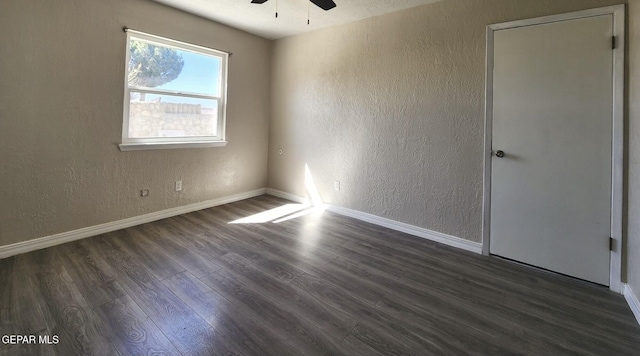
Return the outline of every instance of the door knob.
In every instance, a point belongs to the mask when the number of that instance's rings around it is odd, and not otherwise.
[[[497,151],[496,151],[495,155],[497,156],[495,157],[502,158],[506,155],[505,154],[504,151],[500,150],[499,150]]]

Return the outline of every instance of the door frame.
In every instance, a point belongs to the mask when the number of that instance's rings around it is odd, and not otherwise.
[[[623,211],[624,124],[624,75],[625,53],[625,4],[617,5],[542,17],[489,25],[486,30],[486,57],[485,98],[485,127],[483,185],[483,215],[482,250],[484,255],[490,255],[491,192],[493,108],[494,31],[502,30],[605,15],[613,15],[613,34],[616,38],[616,47],[613,51],[613,75],[612,168],[611,223],[611,236],[613,240],[612,249],[610,253],[610,289],[620,294],[622,285],[621,276],[623,237],[622,233]]]

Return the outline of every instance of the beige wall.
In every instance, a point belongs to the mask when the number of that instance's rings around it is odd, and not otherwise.
[[[301,195],[305,194],[303,168],[307,163],[321,195],[325,202],[369,213],[474,241],[481,241],[485,48],[485,28],[489,24],[604,6],[624,2],[620,0],[448,0],[412,9],[276,41],[272,58],[272,112],[270,128],[269,187]],[[342,191],[333,191],[333,180],[342,181]],[[279,147],[285,151],[283,155],[276,154]]]
[[[628,61],[629,73],[629,112],[628,141],[629,150],[628,159],[629,163],[628,174],[628,211],[626,231],[627,252],[626,259],[627,263],[626,280],[631,286],[636,295],[640,298],[640,0],[630,0],[628,8],[629,28],[629,44],[630,44]]]
[[[325,202],[364,211],[475,241],[480,241],[484,78],[484,28],[487,24],[620,3],[625,0],[451,0],[274,42],[273,65],[269,67],[270,42],[242,32],[147,1],[137,0],[0,1],[0,246],[264,187],[267,182],[266,148],[270,138],[268,184],[273,188],[304,195],[304,164],[308,164]],[[130,152],[117,150],[121,132],[125,37],[122,26],[235,52],[230,61],[228,127],[229,146],[225,148]],[[640,289],[640,165],[640,50],[635,44],[640,35],[640,0],[629,0],[629,151],[627,247],[627,279],[637,293]],[[185,190],[181,193],[173,192],[173,180],[182,179]],[[342,181],[342,191],[333,192],[333,180]],[[141,188],[151,189],[149,198],[138,197]],[[267,138],[270,102],[272,120]],[[277,148],[284,148],[284,156],[277,155]]]
[[[148,1],[136,0],[23,0],[19,1],[0,1],[0,245],[22,241],[265,187],[267,179],[267,153],[269,102],[270,41]],[[229,66],[227,129],[228,146],[224,148],[163,150],[159,151],[121,152],[117,148],[121,135],[126,37],[122,30],[123,26],[201,45],[233,51]],[[174,180],[183,180],[184,192],[173,192]],[[141,188],[150,188],[150,197],[138,197]]]

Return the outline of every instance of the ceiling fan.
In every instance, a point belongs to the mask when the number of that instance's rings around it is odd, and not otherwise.
[[[336,5],[333,0],[310,0],[311,2],[324,10],[329,10],[337,6]],[[269,0],[252,0],[251,3],[260,4],[262,4]]]

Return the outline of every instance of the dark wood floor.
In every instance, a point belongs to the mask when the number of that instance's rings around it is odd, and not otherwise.
[[[233,224],[229,222],[292,203],[269,196],[261,197],[163,220],[35,252],[0,260],[0,335],[58,335],[57,345],[0,345],[1,355],[349,355],[640,355],[640,329],[622,297],[597,286],[493,258],[476,255],[330,213],[313,213],[284,221],[247,224]]]

